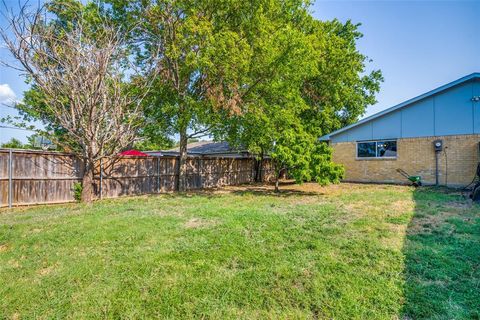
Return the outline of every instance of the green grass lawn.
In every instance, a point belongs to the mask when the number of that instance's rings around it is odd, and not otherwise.
[[[181,195],[150,196],[100,201],[91,206],[76,204],[31,207],[0,211],[0,318],[163,318],[264,319],[478,319],[480,315],[480,208],[471,206],[458,195],[438,190],[393,186],[339,185],[322,188],[311,183],[299,187],[284,186],[281,196],[259,187],[230,189],[229,191]]]

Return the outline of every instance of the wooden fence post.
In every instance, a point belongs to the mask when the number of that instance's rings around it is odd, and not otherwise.
[[[103,158],[101,158],[100,161],[100,177],[99,194],[99,198],[102,199],[103,183]]]
[[[161,192],[160,181],[160,158],[161,157],[157,156],[157,193],[160,193]]]
[[[197,168],[196,172],[197,176],[197,179],[195,179],[198,183],[198,188],[202,188],[202,179],[201,164],[201,160],[199,156],[197,159]]]
[[[8,171],[8,204],[9,208],[12,208],[13,202],[13,154],[12,149],[9,149]]]

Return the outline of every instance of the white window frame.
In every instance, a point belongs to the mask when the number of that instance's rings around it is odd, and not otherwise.
[[[381,139],[377,140],[373,140],[357,141],[356,144],[356,159],[359,160],[369,160],[376,159],[374,160],[381,159],[397,159],[398,155],[398,141],[397,139]],[[380,142],[396,142],[397,146],[396,156],[380,157],[378,155],[378,149],[377,144]],[[358,145],[361,143],[375,143],[375,157],[359,157],[358,154]]]

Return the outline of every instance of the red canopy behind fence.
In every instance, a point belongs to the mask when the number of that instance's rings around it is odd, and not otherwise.
[[[137,150],[131,149],[133,150],[127,150],[120,153],[118,154],[121,156],[148,156],[148,154],[142,152]]]

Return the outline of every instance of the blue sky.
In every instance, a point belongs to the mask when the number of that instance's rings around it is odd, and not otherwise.
[[[366,115],[370,115],[473,72],[480,72],[480,1],[333,1],[317,0],[312,7],[314,17],[323,20],[338,19],[342,21],[350,20],[363,25],[359,28],[365,36],[358,43],[359,50],[373,60],[369,65],[369,69],[382,69],[385,80],[378,95],[378,104],[368,107]],[[22,93],[27,87],[22,79],[15,71],[0,66],[0,103],[10,99],[21,99]],[[28,132],[0,128],[0,144],[15,136],[26,142]],[[0,118],[13,113],[11,109],[0,106]],[[0,59],[7,59],[5,50],[0,48]],[[16,5],[17,0],[6,0],[7,4]]]
[[[354,22],[363,24],[360,28],[364,36],[358,43],[359,50],[374,61],[369,64],[369,68],[382,70],[385,80],[377,97],[378,103],[367,109],[367,116],[409,99],[468,74],[480,71],[480,0],[474,1],[319,1],[313,5],[314,16],[322,20],[338,19],[344,21],[350,19]]]

